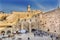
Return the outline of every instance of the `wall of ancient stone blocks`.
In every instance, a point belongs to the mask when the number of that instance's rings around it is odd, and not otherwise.
[[[43,25],[40,21],[40,26],[42,24],[41,28],[42,26],[44,28],[42,28],[44,31],[53,32],[51,33],[56,33],[60,34],[60,15],[59,11],[55,11],[53,12],[49,12],[42,14],[42,19]]]

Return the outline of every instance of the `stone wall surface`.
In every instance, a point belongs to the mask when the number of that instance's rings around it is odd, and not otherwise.
[[[60,34],[60,9],[56,9],[48,12],[46,12],[44,13],[38,10],[31,11],[23,12],[12,12],[12,14],[5,14],[1,13],[0,16],[0,27],[3,27],[12,26],[12,29],[14,29],[14,26],[17,28],[21,29],[22,25],[24,28],[22,28],[28,30],[29,26],[31,26],[31,29],[40,29],[38,30],[42,29],[41,30],[53,33]],[[5,19],[5,17],[6,17],[6,18]],[[2,20],[1,21],[1,19],[2,19]],[[14,23],[14,24],[13,25],[13,23]],[[32,24],[29,24],[30,23]]]
[[[43,30],[54,33],[56,33],[60,34],[60,9],[56,9],[58,10],[52,10],[54,11],[47,12],[43,14],[42,15],[42,19],[43,25],[42,23],[43,27],[42,25],[43,29]]]

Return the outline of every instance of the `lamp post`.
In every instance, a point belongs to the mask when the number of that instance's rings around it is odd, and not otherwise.
[[[59,9],[59,0],[57,0],[58,5],[57,5]]]

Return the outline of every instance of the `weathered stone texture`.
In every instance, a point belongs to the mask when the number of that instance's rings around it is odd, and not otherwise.
[[[54,10],[50,12],[47,12],[42,15],[43,17],[43,25],[45,25],[41,27],[43,27],[43,30],[54,33],[56,33],[60,34],[60,10],[58,9],[59,10]]]

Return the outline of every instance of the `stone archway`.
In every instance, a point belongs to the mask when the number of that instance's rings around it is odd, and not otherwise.
[[[9,30],[8,29],[7,34],[11,34],[11,31]]]
[[[6,31],[1,31],[1,35],[2,33],[4,36],[5,32]]]
[[[36,31],[36,29],[32,28],[31,30],[32,32]]]

